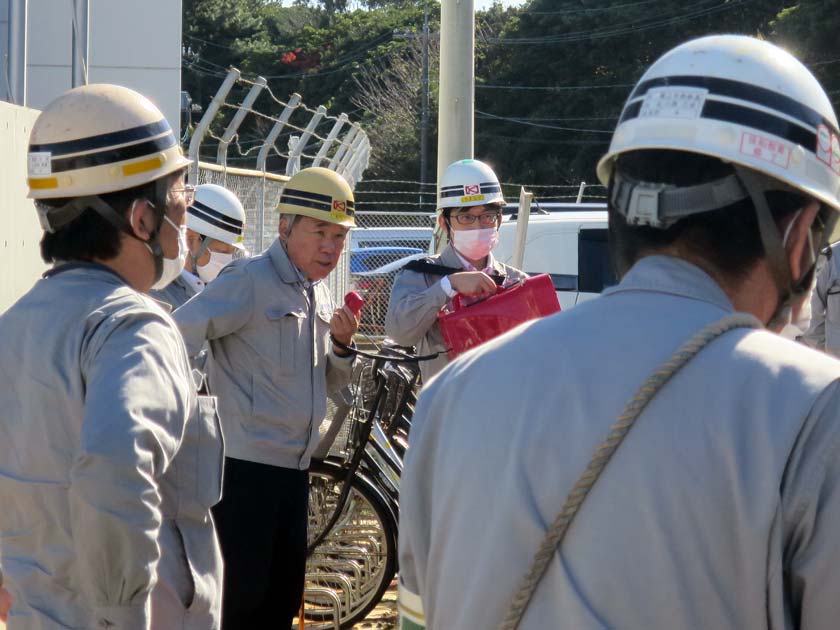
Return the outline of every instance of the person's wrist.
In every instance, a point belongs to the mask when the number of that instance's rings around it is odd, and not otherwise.
[[[445,276],[440,280],[440,285],[447,297],[452,298],[458,293],[452,286],[450,277]]]
[[[352,353],[348,350],[344,348],[336,343],[337,342],[349,347],[352,347],[352,338],[347,342],[339,340],[334,337],[333,340],[333,351],[335,355],[341,358],[349,357]]]

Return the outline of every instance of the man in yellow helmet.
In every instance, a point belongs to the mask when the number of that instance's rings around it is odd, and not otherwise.
[[[222,562],[209,509],[220,497],[223,450],[213,399],[197,397],[184,343],[171,317],[144,293],[165,285],[179,274],[187,252],[182,233],[191,191],[183,184],[187,161],[162,113],[148,100],[130,89],[112,85],[89,85],[66,92],[41,113],[31,131],[28,160],[29,188],[43,227],[42,257],[55,266],[0,318],[0,499],[0,560],[14,601],[9,617],[9,628],[175,628],[201,630],[220,626]]]
[[[225,563],[225,595],[222,626],[228,630],[263,627],[268,618],[277,628],[288,628],[301,603],[307,543],[308,467],[319,437],[318,428],[326,413],[326,395],[349,383],[353,358],[331,342],[330,337],[349,345],[360,322],[346,306],[335,309],[327,286],[321,282],[336,266],[350,227],[355,226],[352,189],[341,176],[324,168],[307,168],[295,174],[285,186],[279,204],[279,237],[262,255],[230,262],[205,290],[173,313],[192,356],[209,340],[213,357],[209,370],[209,388],[219,399],[226,444],[226,457],[223,499],[214,511]]]

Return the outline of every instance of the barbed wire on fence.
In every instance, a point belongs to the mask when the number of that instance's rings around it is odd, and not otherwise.
[[[353,187],[369,164],[370,141],[358,122],[351,122],[347,114],[333,115],[323,106],[314,108],[304,103],[300,95],[295,93],[285,100],[277,97],[272,91],[264,77],[244,78],[237,69],[231,68],[195,129],[189,145],[189,155],[196,163],[205,136],[216,141],[216,164],[226,166],[231,145],[240,158],[256,157],[254,170],[265,172],[268,156],[276,156],[285,160],[285,175],[291,175],[301,168],[311,165],[325,166],[343,175]],[[241,140],[238,130],[248,116],[270,123],[270,129],[261,141]],[[229,110],[233,112],[221,136],[213,132],[211,126],[220,110]],[[263,91],[269,94],[273,107],[278,105],[283,109],[276,114],[255,104]],[[231,101],[228,96],[235,84],[249,89],[240,102]],[[279,139],[289,136],[288,151],[277,147]],[[197,180],[198,172],[194,168],[190,174],[191,182]]]

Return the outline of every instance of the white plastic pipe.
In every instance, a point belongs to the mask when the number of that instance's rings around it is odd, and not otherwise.
[[[526,244],[531,202],[533,198],[533,194],[525,191],[523,186],[520,191],[516,230],[513,253],[511,260],[511,265],[518,269],[522,268],[524,261],[524,256]]]

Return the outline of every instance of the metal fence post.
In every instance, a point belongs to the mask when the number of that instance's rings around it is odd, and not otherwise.
[[[188,152],[188,157],[192,162],[189,173],[189,183],[196,185],[198,180],[198,162],[200,146],[204,136],[209,128],[212,121],[233,85],[240,78],[240,71],[235,68],[231,68],[228,74],[196,127],[190,140]]]
[[[313,161],[312,166],[320,166],[321,163],[325,158],[330,148],[334,143],[341,129],[348,122],[348,117],[346,113],[342,113],[334,124],[328,136],[321,146],[318,153]]]
[[[339,148],[330,160],[328,167],[329,169],[338,171],[338,165],[348,150],[352,142],[361,129],[360,125],[357,123],[353,123],[350,130],[347,133],[343,139]]]
[[[263,248],[263,237],[265,221],[265,200],[266,164],[269,153],[273,147],[280,133],[292,114],[299,105],[301,101],[301,96],[297,93],[293,93],[288,102],[270,131],[263,142],[257,157],[256,167],[258,171],[262,172],[261,194],[258,203],[259,238],[258,242],[261,251]]]
[[[286,175],[291,175],[299,170],[301,161],[301,157],[309,140],[320,122],[325,115],[327,110],[324,106],[319,106],[315,113],[310,120],[307,126],[293,147],[290,146],[289,158],[287,164]],[[290,172],[291,167],[295,170]]]
[[[229,144],[236,134],[241,124],[244,120],[256,99],[267,83],[265,78],[260,76],[252,86],[242,103],[225,130],[219,142],[216,163],[226,167],[227,157],[227,152]]]

